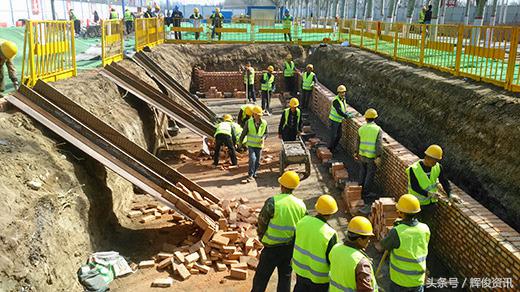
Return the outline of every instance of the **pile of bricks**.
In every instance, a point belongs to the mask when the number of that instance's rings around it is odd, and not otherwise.
[[[224,97],[223,93],[217,90],[217,87],[211,86],[208,91],[205,93],[205,97],[210,99],[217,98],[222,98]]]
[[[232,71],[210,72],[196,68],[193,73],[193,90],[201,92],[205,92],[209,91],[211,87],[215,87],[224,92],[234,92],[234,89],[245,90],[242,73],[238,71]],[[285,90],[283,72],[279,71],[275,71],[275,83],[277,91],[281,91]],[[255,74],[255,90],[260,90],[260,79],[263,73],[262,71],[257,71]]]
[[[342,162],[333,162],[331,163],[330,172],[337,186],[345,185],[347,182],[349,175],[347,170]]]
[[[394,198],[386,197],[381,197],[373,203],[370,217],[370,221],[372,222],[374,233],[377,240],[380,240],[384,238],[392,227],[398,216],[395,204],[396,203]]]
[[[244,91],[239,91],[239,90],[235,88],[233,91],[232,97],[234,98],[245,99],[246,97],[246,92]]]
[[[314,146],[319,144],[321,143],[321,139],[316,137],[314,138],[309,138],[306,142],[306,147],[309,149],[313,148]]]
[[[328,162],[332,159],[332,154],[330,150],[326,147],[320,147],[316,150],[316,154],[321,163],[325,163],[324,164]]]
[[[357,215],[359,208],[363,207],[364,203],[361,196],[362,188],[362,187],[354,183],[351,183],[344,188],[343,193],[343,199],[347,209],[348,209],[349,213],[353,216]]]
[[[180,224],[187,222],[185,216],[167,206],[161,205],[152,201],[151,203],[141,204],[134,204],[129,212],[127,213],[127,217],[133,220],[137,220],[141,223],[148,223],[155,220],[168,216],[168,219],[172,219]]]

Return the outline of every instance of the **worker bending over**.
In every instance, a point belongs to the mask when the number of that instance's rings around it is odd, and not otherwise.
[[[245,125],[248,119],[252,116],[253,112],[254,105],[246,104],[244,105],[242,105],[239,111],[237,118],[238,123],[241,127],[245,127]]]
[[[227,114],[223,116],[223,122],[219,123],[216,128],[215,135],[215,149],[213,166],[218,167],[221,146],[224,145],[227,147],[230,158],[233,165],[237,165],[237,160],[235,147],[237,134],[236,135],[233,119],[231,115]]]
[[[312,292],[328,291],[329,285],[329,253],[337,241],[337,235],[335,231],[327,222],[331,215],[335,214],[338,209],[335,199],[329,195],[323,195],[318,198],[315,208],[318,213],[316,216],[306,216],[301,219],[296,226],[295,242],[293,254],[292,266],[297,276],[296,284],[294,288],[294,292],[301,292],[314,291]]]
[[[275,68],[271,65],[267,67],[267,72],[264,72],[261,79],[261,90],[262,104],[262,108],[264,111],[265,115],[270,115],[270,106],[271,94],[272,94],[275,77],[273,73],[274,69]]]
[[[302,123],[301,112],[299,108],[299,102],[297,98],[291,98],[289,104],[289,108],[284,109],[282,113],[278,129],[278,137],[284,141],[296,141],[297,137],[301,134],[302,130]]]
[[[350,291],[377,291],[378,287],[372,265],[372,261],[364,251],[367,247],[372,236],[374,236],[372,224],[366,217],[360,216],[356,216],[351,219],[349,223],[346,237],[343,243],[339,243],[334,246],[329,254],[330,268],[330,281],[329,292]]]
[[[249,157],[249,165],[247,181],[254,181],[257,176],[257,171],[260,165],[261,153],[264,146],[264,141],[267,135],[267,123],[262,117],[263,113],[261,108],[258,106],[253,107],[253,117],[248,120],[243,130],[238,142],[239,148],[246,137],[247,137],[246,146],[248,147]]]
[[[396,222],[385,238],[381,242],[381,246],[386,250],[390,252],[390,276],[391,282],[390,291],[415,291],[420,292],[424,291],[424,285],[426,274],[426,260],[428,253],[428,247],[430,236],[430,230],[428,226],[418,221],[416,216],[421,210],[421,206],[419,200],[414,196],[410,194],[406,194],[401,196],[396,205],[399,214],[402,220]]]
[[[294,196],[293,192],[298,186],[300,182],[298,174],[293,171],[287,171],[278,179],[281,189],[281,193],[266,200],[258,218],[258,234],[264,246],[259,261],[253,281],[252,292],[264,292],[275,268],[278,268],[278,280],[277,291],[282,292],[289,292],[291,284],[291,272],[292,274],[291,261],[294,244],[294,236],[296,224],[307,213],[305,204],[302,200]]]
[[[255,103],[256,101],[255,90],[254,86],[255,78],[255,71],[250,62],[247,62],[246,66],[245,67],[245,71],[243,77],[246,90],[247,98],[248,102],[252,102]]]
[[[342,123],[345,119],[349,119],[353,117],[353,114],[346,112],[347,106],[345,98],[346,94],[346,87],[343,85],[339,85],[337,89],[337,94],[331,103],[329,116],[330,124],[330,138],[329,147],[328,147],[331,152],[334,152],[341,138],[342,130]]]
[[[18,86],[18,80],[16,74],[16,69],[13,63],[13,59],[14,59],[17,53],[17,46],[13,42],[5,40],[0,39],[0,92],[4,92],[5,88],[3,69],[4,63],[7,68],[8,75],[13,84],[16,90]]]
[[[302,98],[301,96],[302,109],[306,110],[309,106],[310,99],[312,98],[312,93],[315,85],[318,81],[315,73],[313,72],[314,68],[312,64],[308,64],[306,67],[306,71],[302,74]]]

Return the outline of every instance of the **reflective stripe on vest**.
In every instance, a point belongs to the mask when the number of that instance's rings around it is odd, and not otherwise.
[[[283,19],[283,28],[285,29],[289,28],[290,29],[291,27],[293,18],[290,16],[285,16]]]
[[[392,281],[398,285],[405,287],[416,287],[424,284],[426,267],[426,259],[428,252],[428,245],[430,237],[430,231],[427,225],[419,222],[417,226],[409,226],[405,224],[401,224],[394,227],[399,237],[400,246],[396,249],[393,249],[390,254],[390,277]]]
[[[314,283],[320,284],[329,282],[329,265],[325,257],[329,241],[336,233],[334,229],[318,218],[310,216],[305,216],[296,226],[296,235],[295,244],[293,252],[292,267],[296,274],[302,277],[309,279]]]
[[[292,60],[289,64],[286,60],[285,62],[284,75],[284,77],[292,77],[294,75],[294,71],[295,65],[293,61]]]
[[[266,131],[267,127],[267,122],[263,119],[261,119],[261,123],[259,127],[258,132],[257,131],[254,118],[250,118],[247,122],[248,131],[247,134],[247,146],[250,147],[259,148],[263,148],[264,144],[264,139],[263,137]]]
[[[252,68],[246,69],[247,70],[249,70],[250,74],[249,75],[249,85],[254,85],[255,73],[255,72],[254,68],[250,67]],[[244,73],[244,84],[246,84],[248,79],[247,71]]]
[[[356,268],[359,262],[364,258],[365,258],[371,263],[370,259],[363,253],[357,249],[353,248],[342,243],[337,243],[332,249],[329,255],[330,263],[330,273],[329,275],[330,279],[329,292],[344,291],[357,291],[356,276]],[[378,291],[377,283],[376,282],[373,269],[371,264],[371,284],[374,291]]]
[[[410,171],[413,171],[421,189],[422,189],[432,194],[438,191],[437,184],[438,178],[440,174],[441,169],[439,164],[437,163],[432,167],[430,173],[426,173],[420,165],[420,161],[417,161],[407,168],[406,171],[408,178],[408,193],[416,196],[420,202],[421,205],[428,205],[432,203],[436,203],[439,199],[433,198],[431,194],[427,198],[421,194],[416,192],[411,188],[410,175]]]
[[[231,137],[232,135],[232,124],[229,122],[222,122],[217,125],[215,133],[215,137],[219,134],[223,134]]]
[[[293,240],[297,222],[306,214],[306,208],[303,201],[289,194],[278,194],[273,197],[274,201],[274,216],[270,220],[266,231],[261,241],[266,245],[273,245],[289,243]]]
[[[290,108],[288,108],[284,110],[284,113],[285,121],[282,127],[282,129],[284,129],[288,123],[289,114],[290,110]],[[297,124],[301,123],[300,122],[301,116],[301,112],[299,108],[296,108],[297,118]]]
[[[272,90],[272,86],[275,78],[273,73],[268,79],[268,73],[264,73],[262,77],[262,78],[265,82],[261,84],[261,90],[265,91]]]
[[[331,103],[329,117],[329,119],[335,122],[340,123],[344,120],[344,117],[338,114],[336,110],[333,105],[334,101],[335,100],[336,100],[340,103],[340,107],[343,113],[345,113],[347,107],[345,99],[341,100],[337,94]]]
[[[306,90],[312,90],[314,85],[314,81],[315,73],[313,72],[307,73],[309,72],[304,72],[302,76],[303,81],[302,86],[303,89]]]
[[[359,155],[369,158],[376,158],[376,144],[378,135],[381,129],[375,123],[371,122],[366,124],[365,124],[359,128],[358,132],[360,141],[359,146]]]

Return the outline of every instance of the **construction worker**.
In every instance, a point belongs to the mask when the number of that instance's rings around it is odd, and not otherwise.
[[[427,10],[427,8],[425,4],[420,11],[419,14],[418,19],[418,23],[420,24],[424,24],[425,20],[425,14]]]
[[[196,28],[200,28],[201,26],[201,22],[204,18],[203,17],[199,12],[199,10],[198,8],[194,8],[193,13],[190,17],[193,23],[193,27]],[[198,40],[199,40],[200,36],[200,32],[196,31],[198,32],[195,32],[195,39]]]
[[[173,27],[180,27],[183,17],[184,17],[182,12],[179,9],[178,5],[175,5],[173,10],[171,14],[171,19]],[[174,38],[180,40],[182,39],[182,36],[180,31],[174,31]]]
[[[249,165],[247,181],[249,182],[254,181],[257,176],[257,171],[260,165],[261,153],[264,145],[264,141],[267,136],[268,132],[267,127],[267,122],[262,118],[263,114],[262,110],[260,106],[255,106],[253,109],[253,117],[248,120],[243,130],[238,142],[239,148],[246,137],[247,137],[246,146],[248,147],[249,159]]]
[[[222,28],[224,17],[222,13],[220,13],[220,8],[216,7],[218,8],[215,8],[215,11],[210,17],[212,29],[212,33],[211,37],[213,41],[215,34],[215,32],[218,36],[218,40],[221,40],[221,37],[222,33],[220,32],[216,32],[216,28]]]
[[[278,280],[277,291],[282,292],[282,291],[289,292],[291,285],[291,272],[292,274],[291,261],[294,244],[294,233],[296,225],[300,219],[304,217],[307,212],[306,207],[303,201],[293,195],[293,191],[299,186],[300,179],[297,173],[293,171],[286,171],[278,180],[281,189],[281,193],[266,200],[262,208],[258,217],[258,235],[264,246],[259,261],[253,281],[252,292],[264,292],[275,267],[278,269]]]
[[[318,213],[316,216],[306,216],[301,219],[296,226],[294,248],[293,252],[292,267],[296,274],[297,278],[294,292],[314,291],[318,292],[323,291],[328,291],[329,285],[329,254],[334,245],[337,243],[337,235],[335,231],[327,222],[331,215],[335,214],[338,209],[335,199],[329,195],[323,195],[318,198],[315,208]]]
[[[248,102],[252,102],[255,103],[256,101],[255,90],[254,86],[255,78],[255,71],[250,62],[247,62],[245,68],[243,77],[246,90],[247,98]]]
[[[125,10],[124,17],[124,19],[126,31],[127,34],[129,34],[132,32],[133,28],[133,24],[135,16],[133,14],[127,7]]]
[[[238,123],[241,127],[245,127],[247,120],[253,115],[253,111],[254,105],[249,104],[246,104],[242,105],[238,114],[237,119]]]
[[[288,33],[284,33],[284,39],[287,43],[287,39],[289,39],[289,42],[292,42],[291,31],[292,24],[293,20],[293,18],[290,14],[288,9],[285,9],[284,14],[284,16],[282,20],[283,26],[284,29],[288,29],[289,31]]]
[[[382,247],[390,253],[390,263],[389,267],[390,273],[390,291],[424,291],[424,285],[426,274],[426,260],[428,253],[428,246],[430,238],[430,229],[427,225],[418,221],[416,217],[421,210],[421,206],[419,200],[414,196],[410,194],[405,194],[400,197],[396,206],[398,213],[403,219],[394,223],[394,227],[390,230],[384,239],[380,242]]]
[[[152,7],[153,6],[149,5],[148,4],[147,9],[143,16],[145,18],[152,18],[156,17],[155,13],[152,11]]]
[[[286,89],[286,91],[290,92],[291,96],[296,96],[295,83],[295,64],[292,59],[292,55],[288,54],[284,63],[284,71],[283,71]]]
[[[161,11],[161,9],[159,5],[159,4],[156,3],[154,7],[154,11],[155,17],[162,17],[163,15]]]
[[[289,104],[289,108],[284,109],[283,113],[282,113],[278,129],[278,137],[284,141],[296,141],[297,137],[301,134],[302,130],[302,121],[301,112],[299,108],[299,102],[297,98],[291,98]]]
[[[318,81],[315,73],[313,72],[314,68],[312,64],[308,64],[306,67],[306,71],[302,74],[302,98],[301,102],[302,106],[302,109],[307,109],[309,105],[309,102],[312,97],[312,94],[314,86]]]
[[[229,156],[233,166],[237,165],[237,160],[235,148],[236,142],[236,135],[235,128],[233,125],[233,119],[231,115],[227,114],[223,116],[223,122],[219,123],[216,127],[215,136],[215,149],[213,166],[218,167],[221,146],[224,145],[227,147]]]
[[[346,112],[347,106],[345,98],[346,94],[346,87],[343,85],[339,85],[337,88],[337,94],[333,100],[331,104],[329,116],[330,124],[330,138],[329,147],[327,148],[333,153],[341,138],[342,130],[342,124],[343,120],[348,119],[353,117],[353,114]]]
[[[81,33],[81,21],[76,17],[73,9],[70,9],[69,12],[69,20],[73,21],[75,34],[78,35]]]
[[[17,53],[17,46],[13,42],[1,39],[0,40],[0,92],[5,92],[5,87],[3,69],[4,64],[6,65],[9,78],[12,82],[14,87],[17,88],[19,84],[16,74],[16,69],[13,63],[13,61]]]
[[[372,265],[372,261],[364,251],[368,246],[371,237],[374,236],[372,224],[366,217],[361,216],[357,216],[352,218],[348,224],[347,234],[343,243],[339,243],[334,246],[329,254],[330,268],[330,281],[329,292],[350,291],[377,291],[377,284]]]
[[[267,72],[264,72],[261,79],[261,88],[262,106],[262,110],[263,108],[265,114],[269,116],[270,114],[270,103],[271,95],[273,90],[273,86],[275,79],[275,77],[273,73],[274,69],[274,67],[270,65],[267,68]]]
[[[382,154],[382,132],[380,127],[374,122],[378,115],[376,110],[372,108],[369,108],[364,115],[366,123],[359,128],[358,133],[356,148],[358,151],[355,155],[355,160],[359,161],[361,166],[360,170],[359,185],[362,186],[362,196],[365,206],[358,211],[365,215],[370,213],[372,204],[378,198],[373,196],[369,196],[369,192],[372,185],[376,169],[376,165],[375,160]]]
[[[115,8],[111,8],[110,11],[109,19],[119,19],[119,15],[116,11]]]

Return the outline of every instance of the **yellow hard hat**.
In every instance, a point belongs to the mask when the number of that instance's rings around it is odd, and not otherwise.
[[[313,64],[309,64],[305,67],[309,68],[313,70],[314,69]]]
[[[223,120],[226,121],[232,121],[233,119],[231,115],[230,114],[226,114],[223,116]]]
[[[424,153],[428,156],[435,159],[440,160],[441,160],[443,155],[443,151],[441,147],[438,145],[432,144],[434,145],[430,145]]]
[[[290,54],[289,53],[286,57],[287,60],[291,60],[292,59],[292,55]]]
[[[411,214],[415,214],[421,211],[420,204],[419,200],[413,195],[409,194],[405,194],[401,196],[396,204],[396,208],[400,211],[404,213]]]
[[[194,8],[194,12],[197,13],[199,12],[199,9],[198,8]]]
[[[298,174],[294,171],[286,171],[278,178],[278,182],[283,186],[289,189],[295,189],[299,186],[300,182],[300,179]]]
[[[267,69],[269,72],[273,72],[274,71],[274,67],[270,65],[267,67]]]
[[[216,7],[218,8],[215,8],[215,12],[220,12],[220,8]]]
[[[326,215],[331,215],[336,213],[338,209],[338,207],[336,201],[332,196],[328,195],[323,195],[318,198],[318,199],[315,205],[315,208],[319,214]]]
[[[347,90],[346,86],[344,85],[339,85],[337,88],[337,90],[338,94],[340,92],[346,92]]]
[[[372,108],[368,108],[370,109],[367,109],[364,115],[365,118],[370,119],[374,119],[378,117],[378,114],[376,110]]]
[[[0,46],[0,50],[3,55],[8,59],[10,60],[16,56],[17,52],[17,48],[16,44],[10,41],[3,41]]]
[[[360,216],[356,216],[352,218],[348,224],[348,232],[360,235],[367,236],[373,236],[373,228],[371,223],[366,217]]]
[[[253,110],[254,106],[250,105],[248,105],[245,107],[245,111],[246,115],[251,116],[253,114]]]
[[[299,100],[296,98],[291,98],[289,104],[290,107],[294,108],[299,106]]]
[[[261,107],[257,105],[258,106],[254,106],[252,112],[255,114],[262,116],[263,114],[262,108]]]

